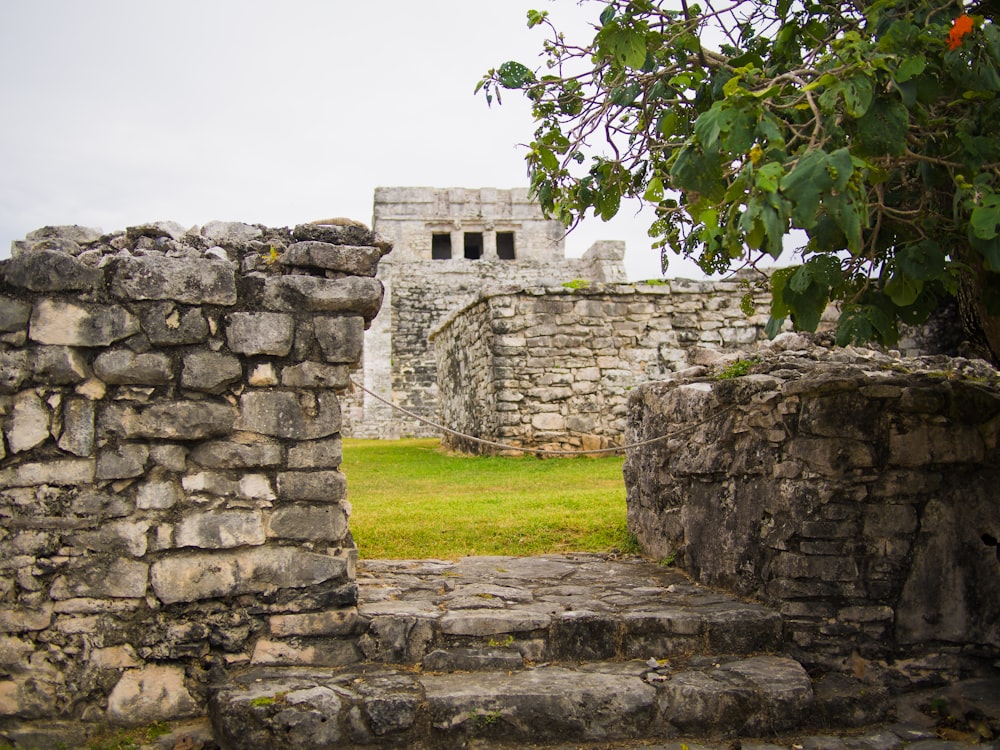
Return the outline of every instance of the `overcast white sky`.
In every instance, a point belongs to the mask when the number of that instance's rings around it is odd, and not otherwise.
[[[510,58],[535,66],[544,33],[525,27],[528,8],[547,9],[560,26],[586,33],[585,23],[597,18],[602,5],[564,0],[368,0],[362,3],[339,0],[0,0],[0,257],[8,256],[10,241],[48,224],[82,224],[110,231],[149,221],[170,220],[193,226],[220,219],[285,227],[335,214],[370,222],[375,186],[510,187],[527,185],[521,148],[534,130],[527,107],[515,93],[491,109],[473,90],[482,73]],[[568,253],[578,256],[596,239],[625,239],[630,279],[658,276],[659,258],[644,233],[649,220],[626,207],[611,224],[590,218],[567,239]],[[698,276],[697,268],[675,261],[670,275]]]

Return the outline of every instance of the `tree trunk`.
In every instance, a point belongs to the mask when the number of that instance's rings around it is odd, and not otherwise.
[[[989,314],[985,302],[987,291],[1000,289],[1000,275],[981,268],[962,274],[958,297],[959,307],[970,353],[990,362],[995,366],[1000,366],[1000,316]]]

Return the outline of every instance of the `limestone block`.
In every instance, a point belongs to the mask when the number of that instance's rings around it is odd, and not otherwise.
[[[90,664],[99,669],[120,669],[140,667],[142,663],[136,654],[134,649],[128,644],[123,645],[92,649],[90,656]]]
[[[200,440],[227,434],[232,430],[236,416],[235,409],[224,403],[201,401],[168,401],[156,403],[140,412],[130,408],[122,411],[120,427],[123,435],[130,439],[142,438],[160,440]]]
[[[325,279],[311,276],[292,275],[288,276],[267,277],[264,284],[262,303],[266,309],[282,312],[326,312],[355,313],[363,316],[366,321],[373,319],[381,306],[383,291],[381,282],[374,278],[360,277],[346,277],[338,279]]]
[[[546,431],[563,431],[566,427],[564,417],[557,413],[550,412],[548,413],[542,413],[533,415],[531,419],[532,427],[537,430]]]
[[[75,515],[86,516],[99,516],[103,518],[111,518],[128,516],[132,510],[131,504],[121,494],[108,494],[101,492],[84,490],[72,500],[70,508]]]
[[[976,426],[955,424],[949,425],[930,424],[924,422],[911,425],[895,425],[889,436],[889,464],[895,466],[919,467],[931,464],[976,463],[983,462],[985,455],[985,446],[981,435]]]
[[[144,473],[145,467],[149,457],[149,447],[143,444],[129,443],[105,449],[98,454],[95,478],[101,480],[128,478],[140,476]]]
[[[261,639],[256,643],[250,663],[255,665],[314,666],[342,666],[359,662],[361,658],[357,648],[353,642],[345,640],[323,641],[311,644],[290,643]],[[330,696],[337,701],[335,694],[330,691]]]
[[[200,711],[198,704],[185,686],[184,670],[180,667],[155,665],[148,665],[140,669],[127,670],[115,686],[108,698],[107,718],[114,724],[134,726],[198,715]]]
[[[346,537],[348,529],[347,515],[340,504],[312,505],[294,504],[278,508],[271,514],[268,524],[268,532],[270,537],[315,541],[338,542]]]
[[[238,300],[235,279],[235,267],[229,263],[212,260],[178,259],[161,256],[145,256],[140,258],[128,258],[119,262],[114,273],[111,289],[112,294],[117,298],[135,300],[171,300],[187,304],[232,305]]]
[[[29,338],[37,343],[55,345],[91,347],[106,346],[139,332],[139,321],[125,308],[115,305],[94,305],[50,299],[42,299],[34,304],[29,325]]]
[[[52,292],[78,290],[90,290],[102,287],[104,283],[104,274],[102,269],[85,265],[74,257],[63,252],[36,248],[31,253],[23,253],[11,259],[4,270],[4,279],[8,284],[36,292]]]
[[[272,615],[269,619],[269,626],[272,636],[279,638],[294,636],[314,636],[351,635],[359,625],[359,618],[356,606],[347,609],[295,614]],[[30,651],[31,646],[26,644]]]
[[[8,446],[12,453],[20,453],[36,447],[46,441],[50,434],[50,425],[51,417],[48,407],[34,391],[24,391],[15,397],[9,419],[4,428]]]
[[[255,388],[268,387],[279,385],[280,381],[273,363],[268,362],[259,364],[253,368],[248,377],[248,382],[250,386]]]
[[[276,589],[308,587],[329,581],[345,580],[348,570],[347,556],[336,557],[308,552],[292,547],[263,546],[240,550],[208,553],[202,552],[175,554],[153,563],[151,570],[151,582],[157,597],[166,604],[243,594],[268,592]]]
[[[329,436],[340,431],[341,415],[339,403],[333,394],[323,394],[312,396],[285,391],[250,391],[242,395],[239,406],[239,415],[235,423],[236,429],[259,433],[268,436],[299,440],[310,440]]]
[[[122,520],[103,524],[97,531],[76,534],[70,537],[73,543],[98,552],[112,552],[138,558],[146,554],[148,546],[147,535],[152,522],[148,520],[131,521]]]
[[[283,501],[300,501],[321,500],[326,502],[335,503],[343,500],[346,496],[346,478],[340,471],[302,471],[300,472],[282,472],[277,475],[277,489],[278,497]]]
[[[19,633],[39,631],[47,629],[51,625],[52,619],[53,607],[52,603],[45,603],[37,608],[17,607],[0,607],[0,632],[9,633]]]
[[[59,449],[78,456],[89,456],[94,452],[95,444],[95,410],[94,403],[90,400],[78,398],[73,398],[66,401],[63,406],[62,415],[63,428],[58,440]]]
[[[263,231],[258,227],[240,222],[210,221],[201,228],[201,236],[216,244],[234,246],[242,246],[254,240],[260,239],[263,235]]]
[[[350,381],[348,367],[341,365],[330,365],[307,361],[293,366],[285,367],[281,374],[281,383],[284,387],[311,389],[342,389],[347,387]]]
[[[163,510],[174,506],[184,496],[178,483],[174,480],[160,476],[138,486],[136,497],[136,507],[141,510]]]
[[[55,715],[56,711],[56,685],[50,682],[26,675],[11,680],[0,680],[0,716],[28,719],[38,719]]]
[[[40,346],[32,349],[33,369],[35,380],[42,383],[52,385],[69,385],[78,383],[86,379],[90,373],[86,358],[78,349],[62,346]]]
[[[270,355],[284,357],[290,352],[294,341],[294,318],[290,315],[282,313],[233,313],[227,316],[225,333],[229,347],[234,352],[250,356],[259,355]]]
[[[297,443],[289,447],[287,465],[289,469],[326,469],[331,470],[339,467],[342,460],[342,442],[339,436],[319,440]]]
[[[32,371],[28,361],[28,352],[24,350],[12,350],[8,351],[0,351],[0,393],[10,393],[15,392],[28,380]]]
[[[110,384],[158,385],[170,382],[173,378],[170,358],[165,354],[157,352],[150,352],[138,354],[128,349],[115,349],[102,352],[94,359],[94,372],[103,382]]]
[[[0,332],[7,333],[27,330],[32,305],[24,301],[0,295]]]
[[[99,228],[76,225],[49,225],[33,230],[26,235],[26,240],[37,241],[56,238],[68,240],[78,244],[92,244],[98,242],[103,235],[103,231]]]
[[[292,236],[297,242],[314,241],[338,245],[373,246],[387,252],[390,245],[380,238],[377,233],[360,224],[314,224],[299,224],[293,229]]]
[[[358,316],[348,316],[346,317],[319,317],[313,318],[313,325],[316,338],[322,351],[324,360],[333,363],[354,363],[360,361],[364,335],[364,319]]]
[[[193,461],[203,467],[214,469],[232,469],[266,467],[280,464],[282,457],[281,445],[274,441],[258,438],[244,442],[234,440],[220,440],[201,443],[192,450],[190,456]]]
[[[228,354],[208,351],[196,351],[184,356],[181,378],[182,387],[193,390],[216,394],[220,394],[229,386],[241,380],[243,373],[242,364],[238,358]]]
[[[156,465],[173,472],[183,472],[186,468],[186,461],[187,451],[185,447],[180,445],[166,444],[154,444],[150,446],[150,457]]]
[[[383,254],[380,249],[372,246],[340,245],[315,241],[304,241],[290,245],[279,258],[279,263],[283,265],[316,268],[340,272],[350,275],[374,277],[376,273],[379,261]]]
[[[222,549],[250,545],[250,546],[264,544],[265,536],[261,511],[224,510],[186,514],[177,525],[175,535],[175,544],[179,547],[195,547],[205,549]]]
[[[125,233],[126,240],[130,243],[135,243],[142,237],[153,239],[168,239],[176,241],[182,240],[187,233],[185,227],[176,222],[168,221],[158,221],[127,227]]]
[[[8,674],[12,671],[21,672],[26,669],[28,662],[28,656],[33,653],[34,647],[29,641],[10,636],[0,636],[0,664]],[[275,628],[272,623],[272,633]]]
[[[157,302],[141,307],[138,313],[142,329],[154,346],[171,346],[200,343],[206,340],[209,334],[209,327],[201,308],[181,308],[171,302]]]
[[[141,598],[146,596],[149,565],[140,561],[115,558],[109,563],[107,559],[93,558],[90,563],[76,567],[55,579],[50,591],[51,598],[56,600],[83,597],[90,598]]]
[[[62,486],[74,486],[93,483],[95,474],[95,461],[82,459],[58,459],[50,461],[26,463],[0,470],[0,487],[28,487],[46,484]]]

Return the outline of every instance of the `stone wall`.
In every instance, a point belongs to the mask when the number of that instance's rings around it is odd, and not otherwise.
[[[381,264],[378,276],[385,288],[384,310],[366,335],[363,371],[354,375],[379,397],[432,421],[438,418],[436,363],[427,336],[447,315],[476,297],[486,287],[499,284],[516,286],[560,283],[576,279],[599,281],[624,281],[624,242],[598,242],[581,258],[565,258],[562,225],[544,216],[538,203],[528,198],[527,189],[382,187],[375,190],[373,228],[394,245],[394,252]],[[345,434],[355,437],[386,438],[437,436],[437,430],[390,408],[387,404],[358,390],[345,410]],[[467,232],[483,241],[482,256],[475,258],[464,257],[462,247]],[[434,237],[449,236],[453,252],[449,259],[433,258]],[[498,237],[505,234],[512,243],[506,256],[498,252]]]
[[[432,335],[437,361],[437,386],[441,420],[446,426],[476,437],[526,447],[563,450],[592,449],[622,444],[629,392],[636,386],[689,368],[692,362],[717,362],[719,352],[741,352],[762,338],[767,318],[765,298],[756,299],[757,313],[748,318],[739,306],[746,289],[739,281],[705,282],[670,280],[665,282],[629,284],[580,284],[489,291],[449,316]],[[442,438],[449,447],[475,452],[496,450],[448,434]]]
[[[292,230],[216,222],[188,231],[174,224],[151,224],[108,235],[80,227],[45,228],[14,244],[14,256],[0,265],[0,457],[0,724],[46,716],[137,723],[202,711],[205,683],[215,670],[248,663],[343,663],[358,659],[353,646],[335,638],[356,620],[355,547],[347,526],[350,509],[341,464],[341,412],[338,400],[361,353],[363,332],[379,310],[383,291],[375,270],[388,245],[362,226],[302,225]]]
[[[978,658],[1000,657],[1000,506],[995,488],[1000,484],[1000,375],[983,362],[943,358],[906,359],[863,350],[813,348],[804,337],[783,333],[749,375],[731,380],[689,379],[642,385],[630,395],[627,441],[669,436],[664,441],[629,451],[625,465],[629,526],[650,555],[677,562],[699,581],[781,606],[789,644],[804,662],[861,671],[879,662],[917,678],[923,671],[958,671]]]

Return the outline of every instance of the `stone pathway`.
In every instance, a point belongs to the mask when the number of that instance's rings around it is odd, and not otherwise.
[[[654,748],[684,750],[678,737],[715,739],[685,742],[689,750],[793,748],[797,750],[948,750],[976,742],[968,721],[943,739],[919,711],[895,721],[888,690],[834,674],[814,682],[798,663],[780,655],[781,619],[775,612],[692,584],[681,572],[640,559],[587,555],[549,555],[540,557],[476,557],[456,561],[363,561],[359,570],[360,601],[357,646],[367,663],[344,668],[260,667],[243,672],[214,691],[211,704],[216,740],[225,750],[318,750],[329,747],[499,748]],[[1000,707],[984,711],[986,732],[1000,731]],[[985,705],[1000,682],[982,688]]]

